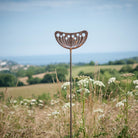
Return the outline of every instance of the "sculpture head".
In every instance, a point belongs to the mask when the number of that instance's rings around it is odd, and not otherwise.
[[[60,45],[65,48],[70,49],[75,49],[83,45],[87,38],[88,34],[88,33],[87,31],[83,31],[74,33],[68,33],[57,31],[55,33],[55,37],[57,41],[59,44]]]

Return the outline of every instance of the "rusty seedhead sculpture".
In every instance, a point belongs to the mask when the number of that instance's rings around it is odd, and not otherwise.
[[[70,138],[72,138],[72,49],[75,49],[83,45],[87,38],[88,34],[88,32],[87,31],[83,31],[74,33],[68,33],[57,31],[55,33],[55,37],[57,41],[59,44],[60,45],[65,48],[70,50]]]

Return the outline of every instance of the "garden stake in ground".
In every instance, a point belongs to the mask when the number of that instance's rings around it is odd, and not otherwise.
[[[88,34],[88,32],[87,31],[83,31],[74,33],[68,33],[57,31],[55,33],[55,37],[57,41],[59,44],[60,45],[65,48],[70,50],[70,138],[72,138],[72,49],[75,49],[83,45],[87,38]]]

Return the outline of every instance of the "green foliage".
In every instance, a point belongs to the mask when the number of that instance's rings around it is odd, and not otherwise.
[[[15,76],[11,74],[0,74],[0,87],[5,87],[16,86],[16,84],[17,80]]]
[[[67,68],[65,69],[69,68],[69,65],[67,64],[53,64],[55,65],[52,64],[47,66],[46,66],[45,70],[49,72],[55,71],[55,69],[60,68]]]
[[[39,95],[37,100],[43,100],[45,104],[49,104],[49,103],[51,100],[50,94],[48,93],[44,93],[41,95]]]
[[[108,83],[107,82],[110,77],[117,77],[115,78],[120,79],[120,75],[118,71],[114,69],[101,69],[100,72],[100,77],[102,81],[103,79],[104,83]]]
[[[94,73],[90,72],[88,73],[84,73],[84,71],[80,71],[78,74],[78,76],[89,76],[90,78],[94,78]]]
[[[129,59],[125,62],[128,64],[133,64],[137,62],[133,59]]]
[[[78,76],[83,76],[85,74],[84,71],[80,71],[78,74]]]
[[[41,79],[41,83],[51,83],[56,82],[56,74],[46,74],[42,80]]]
[[[89,65],[95,65],[95,62],[94,61],[90,61]]]
[[[119,72],[122,73],[133,72],[133,70],[131,66],[127,65],[125,66],[123,66],[120,70]]]
[[[0,101],[3,101],[4,99],[4,92],[1,91],[0,94]]]
[[[18,82],[17,86],[25,86],[25,84],[23,82],[19,81]]]
[[[41,79],[37,77],[35,78],[31,78],[26,81],[30,84],[37,84],[41,82]]]
[[[21,68],[22,69],[18,69],[17,73],[16,71],[16,76],[19,77],[24,77],[26,75],[26,71],[25,70]]]
[[[138,63],[138,57],[132,57],[134,58],[123,59],[119,60],[111,61],[108,62],[108,65],[117,65],[130,64]]]
[[[68,72],[67,68],[63,67],[59,67],[56,69],[57,73],[57,74],[59,81],[63,81],[61,82],[66,81],[66,76],[68,73]]]

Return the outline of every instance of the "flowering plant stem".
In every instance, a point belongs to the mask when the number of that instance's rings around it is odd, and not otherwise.
[[[125,113],[125,120],[124,118],[125,124],[125,130],[126,134],[124,135],[128,136],[128,93],[127,95],[128,89],[128,77],[127,79],[127,85],[125,93],[125,96],[126,100],[124,109]]]
[[[82,115],[83,127],[83,137],[85,138],[85,118],[84,114],[85,104],[85,92],[83,90],[82,97],[83,106]]]

